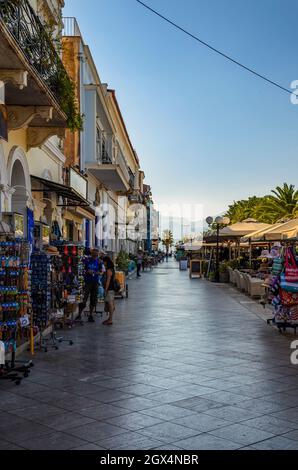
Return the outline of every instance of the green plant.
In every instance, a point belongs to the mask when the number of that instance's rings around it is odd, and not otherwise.
[[[208,261],[204,261],[203,263],[202,270],[203,274],[206,275],[208,271],[209,262]]]
[[[238,222],[240,222],[248,218],[253,218],[260,222],[267,223],[274,223],[286,219],[291,219],[297,217],[298,213],[298,192],[293,184],[284,183],[282,186],[278,186],[274,189],[270,191],[272,193],[261,197],[252,196],[245,200],[235,201],[229,206],[225,215],[229,217],[232,224]]]
[[[67,124],[69,129],[73,132],[77,130],[82,130],[83,126],[83,118],[78,109],[78,106],[75,94],[75,87],[74,83],[67,74],[64,68],[61,68],[58,74],[58,92],[60,99],[60,105],[62,109],[67,116]]]
[[[165,245],[166,251],[168,253],[170,249],[174,244],[174,240],[172,232],[169,230],[165,230],[163,234],[163,236],[162,243],[164,247]]]
[[[116,260],[116,264],[117,268],[121,271],[128,272],[129,265],[130,261],[130,257],[129,256],[126,252],[122,250],[119,253]]]
[[[298,192],[292,184],[289,185],[284,182],[283,186],[279,186],[272,190],[270,195],[266,195],[263,199],[261,203],[256,207],[256,213],[257,217],[268,223],[273,223],[277,222],[282,219],[289,219],[293,218],[297,216],[298,206]]]
[[[227,267],[231,267],[233,269],[238,269],[240,267],[240,263],[238,258],[236,259],[231,260],[226,263],[227,265]]]
[[[45,37],[51,42],[53,46],[44,58],[45,64],[47,67],[51,67],[52,63],[56,62],[57,68],[57,73],[54,78],[60,105],[67,117],[67,127],[73,132],[77,130],[79,131],[83,129],[83,117],[80,113],[78,107],[78,103],[76,98],[75,87],[74,83],[67,73],[60,59],[57,60],[56,56],[61,54],[63,49],[61,35],[55,35],[55,30],[56,26],[55,22],[48,22],[43,24],[44,32]]]
[[[219,267],[219,271],[220,273],[224,273],[228,272],[228,262],[224,261],[220,263]]]

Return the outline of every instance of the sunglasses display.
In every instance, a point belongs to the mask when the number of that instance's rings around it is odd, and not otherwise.
[[[28,242],[3,235],[0,239],[0,338],[1,346],[4,350],[6,354],[11,354],[11,360],[5,360],[5,364],[0,364],[0,378],[7,378],[19,383],[22,378],[17,373],[22,373],[24,377],[29,376],[28,367],[24,365],[20,366],[16,365],[15,353],[18,346],[29,340],[30,327],[30,283],[29,252],[30,248]]]
[[[49,325],[51,317],[52,310],[56,308],[61,308],[63,301],[63,276],[61,272],[62,265],[60,257],[58,256],[41,252],[32,253],[31,260],[31,294],[33,317],[34,325],[43,330]]]

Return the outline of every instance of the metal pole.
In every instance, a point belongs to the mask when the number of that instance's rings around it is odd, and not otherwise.
[[[216,282],[219,282],[219,224],[217,224],[217,232],[216,249],[216,267],[215,278]]]

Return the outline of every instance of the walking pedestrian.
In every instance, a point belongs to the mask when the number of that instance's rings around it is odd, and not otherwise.
[[[113,317],[115,310],[115,269],[114,264],[109,256],[104,256],[103,260],[105,268],[105,278],[104,282],[105,294],[105,311],[108,315],[108,318],[102,323],[108,326],[113,325]]]
[[[142,268],[143,262],[143,254],[141,250],[138,251],[137,260],[137,277],[141,277],[141,274],[140,273]]]
[[[102,274],[103,270],[103,265],[99,258],[99,253],[97,249],[91,249],[91,256],[88,256],[85,261],[84,289],[84,293],[83,302],[79,306],[79,318],[80,320],[83,311],[86,307],[89,296],[90,298],[90,309],[88,319],[89,322],[95,322],[93,314],[97,304],[98,298],[99,278]]]

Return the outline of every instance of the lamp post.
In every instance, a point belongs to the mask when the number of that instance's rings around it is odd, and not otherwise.
[[[220,229],[224,226],[229,225],[230,221],[229,217],[224,217],[220,216],[216,217],[215,220],[211,217],[210,216],[206,218],[206,221],[209,226],[213,224],[213,222],[216,226],[216,261],[215,278],[215,282],[219,282],[220,277],[219,274],[219,233]]]

